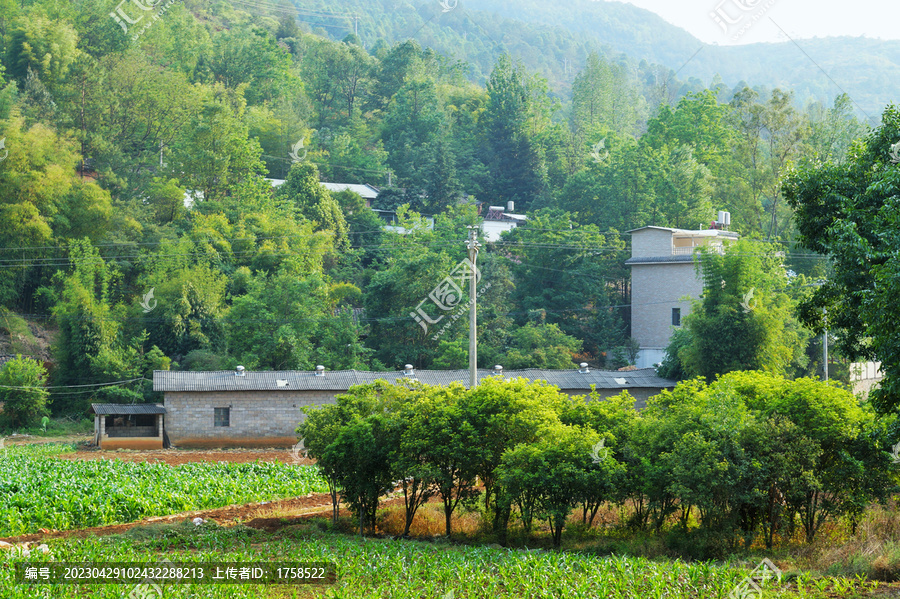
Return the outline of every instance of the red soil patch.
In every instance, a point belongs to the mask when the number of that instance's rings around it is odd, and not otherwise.
[[[147,518],[137,522],[64,531],[50,531],[0,539],[10,543],[37,542],[55,538],[83,538],[91,536],[104,536],[120,534],[134,527],[151,524],[178,522],[199,517],[222,526],[231,526],[239,524],[271,532],[317,517],[330,517],[332,510],[331,497],[328,493],[311,494],[306,496],[273,501],[229,506],[206,510],[199,510],[164,516]],[[403,505],[403,496],[382,499],[380,506]],[[339,513],[343,516],[349,515],[349,511],[342,507]],[[272,513],[283,514],[273,517]]]
[[[236,449],[202,450],[163,449],[155,450],[127,450],[105,451],[92,448],[79,448],[77,452],[58,456],[62,459],[81,461],[104,459],[132,462],[161,462],[173,466],[189,463],[199,462],[212,463],[218,462],[241,463],[250,463],[258,461],[307,465],[314,464],[313,460],[302,458],[297,462],[289,449]]]
[[[136,526],[158,523],[175,522],[198,517],[226,526],[249,520],[248,525],[255,521],[276,520],[283,523],[282,518],[265,518],[266,513],[275,511],[288,513],[302,511],[302,515],[293,517],[304,519],[315,515],[330,514],[332,509],[330,495],[326,493],[305,496],[273,501],[230,506],[219,508],[186,512],[165,516],[147,518],[137,522],[64,531],[52,531],[5,538],[0,539],[12,543],[31,542],[54,538],[101,536],[118,534]]]

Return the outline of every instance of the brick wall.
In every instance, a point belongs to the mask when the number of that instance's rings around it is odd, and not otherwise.
[[[295,429],[304,417],[302,408],[313,405],[334,404],[335,393],[323,391],[284,391],[229,392],[165,392],[165,428],[171,442],[177,446],[292,446],[297,440]],[[215,408],[229,408],[229,426],[215,426]]]
[[[334,404],[336,392],[310,391],[258,391],[254,392],[165,392],[165,428],[172,445],[182,447],[291,447],[297,442],[296,427],[304,417],[300,408],[312,405]],[[628,392],[636,398],[635,407],[639,409],[645,408],[647,398],[658,393],[660,389],[628,388]],[[230,427],[214,427],[214,408],[230,407]],[[621,390],[597,390],[602,399],[618,394]],[[584,390],[563,390],[570,395],[588,395]]]

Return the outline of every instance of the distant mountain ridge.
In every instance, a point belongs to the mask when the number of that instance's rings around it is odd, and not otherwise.
[[[877,118],[887,103],[900,101],[900,41],[847,36],[730,46],[721,46],[702,42],[686,31],[669,23],[654,13],[630,4],[609,1],[575,0],[552,7],[534,0],[468,0],[466,4],[474,9],[528,22],[561,27],[571,31],[593,35],[597,40],[634,59],[657,63],[679,71],[679,78],[697,77],[708,86],[717,73],[728,88],[741,83],[794,89],[799,99],[815,99],[828,104],[835,95],[845,92],[871,117]],[[717,26],[707,14],[697,18],[708,18],[711,29]]]
[[[709,45],[650,11],[622,2],[581,0],[550,4],[533,0],[434,0],[417,4],[402,0],[335,0],[311,2],[294,1],[302,11],[320,10],[359,15],[359,36],[369,48],[379,39],[392,43],[412,38],[443,53],[472,63],[476,80],[484,80],[498,55],[507,50],[529,68],[546,76],[555,90],[565,94],[590,51],[598,51],[610,58],[626,59],[638,78],[647,78],[652,63],[677,71],[677,79],[687,83],[679,93],[711,85],[717,74],[728,89],[743,83],[753,87],[793,89],[801,105],[814,99],[830,105],[835,96],[846,91],[864,114],[877,122],[885,105],[900,100],[900,41],[853,37],[837,37],[732,46]],[[348,26],[324,19],[319,24],[334,37],[344,37]]]

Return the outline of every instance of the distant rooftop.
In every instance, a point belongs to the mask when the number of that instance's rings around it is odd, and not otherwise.
[[[627,231],[626,234],[633,234],[637,232],[648,230],[657,230],[670,232],[674,235],[681,236],[706,237],[724,237],[737,239],[741,236],[736,232],[719,229],[700,229],[696,230],[672,228],[655,226],[647,226]]]
[[[339,192],[348,190],[356,193],[365,199],[369,200],[373,200],[376,198],[380,191],[379,189],[367,184],[357,184],[337,183],[321,182],[320,184],[332,192]]]
[[[352,191],[356,193],[365,199],[370,201],[375,199],[381,191],[377,188],[368,184],[334,183],[328,182],[320,182],[320,185],[324,187],[330,191],[335,193],[347,190]],[[267,179],[273,187],[279,187],[286,181],[282,179]]]
[[[490,206],[484,220],[493,221],[510,221],[523,222],[527,221],[527,216],[522,214],[516,214],[506,210],[501,206]]]

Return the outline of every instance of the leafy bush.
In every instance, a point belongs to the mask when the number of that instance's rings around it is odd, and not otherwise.
[[[47,373],[41,362],[20,356],[5,363],[0,370],[0,402],[4,403],[0,416],[0,428],[13,429],[34,424],[43,416],[50,414],[47,405],[49,392],[44,388],[47,378]]]

